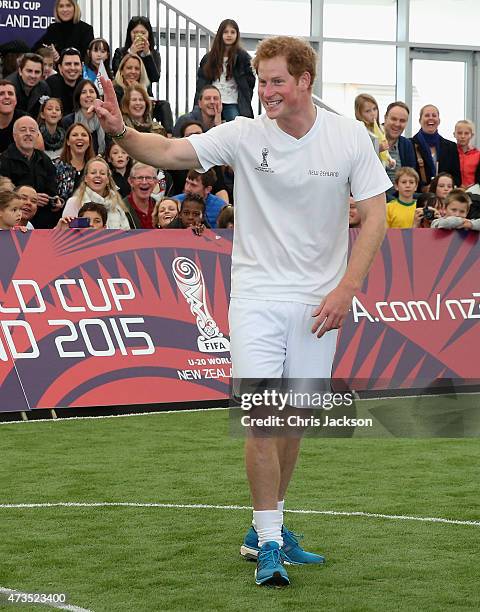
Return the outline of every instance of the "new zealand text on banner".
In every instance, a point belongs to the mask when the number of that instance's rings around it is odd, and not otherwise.
[[[230,277],[231,231],[219,236],[210,231],[203,238],[184,231],[139,230],[134,232],[74,230],[67,232],[36,230],[27,234],[0,232],[0,258],[11,263],[1,268],[3,288],[0,292],[0,309],[4,337],[6,325],[10,334],[15,363],[31,408],[117,405],[221,399],[227,397],[231,372],[227,318]]]

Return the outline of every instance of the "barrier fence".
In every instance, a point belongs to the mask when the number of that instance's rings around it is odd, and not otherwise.
[[[36,231],[25,233],[0,231],[0,411],[17,411],[41,408],[80,407],[218,400],[228,398],[231,370],[227,311],[230,281],[231,230],[208,231],[201,238],[183,230],[91,231]],[[477,232],[433,230],[390,230],[360,292],[355,296],[350,313],[340,335],[334,367],[334,377],[353,381],[356,389],[416,389],[431,385],[437,378],[466,385],[478,379],[477,348],[480,343],[478,278],[480,250]],[[358,230],[349,230],[353,241]]]

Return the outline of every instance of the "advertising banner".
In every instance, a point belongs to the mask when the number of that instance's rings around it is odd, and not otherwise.
[[[2,0],[0,3],[0,44],[15,40],[23,40],[27,45],[32,46],[44,33],[47,28],[54,20],[54,10],[55,0]]]
[[[26,233],[0,231],[0,410],[22,410],[38,408],[83,407],[227,399],[231,372],[228,315],[230,283],[231,230],[207,231],[201,238],[183,230],[91,231],[34,231]],[[461,385],[480,381],[477,348],[480,344],[480,273],[480,245],[477,232],[433,230],[390,230],[340,333],[333,376],[348,381],[354,389],[416,389],[429,386],[437,379],[452,380]],[[358,230],[351,230],[353,240]]]

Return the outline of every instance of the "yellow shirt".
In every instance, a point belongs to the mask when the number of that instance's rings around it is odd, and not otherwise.
[[[416,208],[416,201],[405,203],[398,199],[394,199],[387,203],[387,223],[389,228],[413,228],[414,217]]]

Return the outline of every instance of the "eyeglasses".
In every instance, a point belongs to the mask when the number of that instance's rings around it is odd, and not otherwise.
[[[152,182],[156,182],[157,180],[157,178],[156,177],[146,176],[130,176],[131,179],[134,180],[141,182],[142,181]]]

